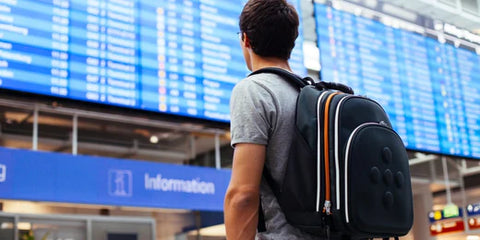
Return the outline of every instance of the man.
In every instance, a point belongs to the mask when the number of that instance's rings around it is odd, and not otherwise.
[[[289,147],[294,131],[294,122],[296,99],[299,92],[285,80],[274,74],[258,74],[246,78],[239,82],[234,88],[231,99],[231,123],[232,145],[235,149],[233,159],[232,176],[225,199],[225,221],[228,240],[253,240],[257,235],[257,239],[293,240],[298,239],[318,239],[299,230],[288,224],[269,186],[262,177],[264,165],[276,183],[281,183],[287,160]],[[240,41],[247,67],[252,71],[267,67],[276,67],[291,71],[288,61],[298,34],[299,19],[294,7],[283,0],[249,0],[246,4],[240,17],[240,28],[241,32]],[[257,228],[260,198],[266,227],[266,231],[257,234]]]

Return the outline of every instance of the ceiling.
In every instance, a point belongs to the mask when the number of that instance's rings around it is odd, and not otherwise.
[[[215,156],[211,153],[217,144],[228,152],[229,137],[226,130],[229,126],[225,125],[213,128],[201,122],[187,121],[174,118],[168,119],[161,119],[151,114],[120,109],[116,110],[102,107],[94,107],[86,108],[81,103],[64,106],[56,102],[40,101],[33,100],[29,97],[12,99],[8,98],[0,98],[0,146],[29,149],[34,149],[34,131],[35,108],[38,108],[38,131],[37,150],[65,153],[73,153],[75,147],[78,154],[129,159],[135,159],[180,164],[215,166]],[[77,131],[74,135],[74,115],[77,119]],[[224,154],[223,158],[228,159],[228,155]],[[226,165],[231,161],[225,160]],[[78,141],[73,141],[75,136]]]
[[[382,11],[393,15],[409,17],[414,13],[455,25],[458,27],[480,34],[480,0],[391,0],[387,1],[375,0],[334,0],[330,2],[336,2],[340,3],[345,2],[360,6],[365,6],[371,8],[376,8],[381,2],[384,6]],[[314,15],[309,12],[313,13],[312,0],[303,0],[302,3],[302,14],[304,19],[308,19]],[[315,25],[307,21],[304,28],[308,29],[314,27]],[[313,1],[321,3],[329,2],[327,0],[313,0]],[[311,40],[310,35],[308,35],[307,39]]]

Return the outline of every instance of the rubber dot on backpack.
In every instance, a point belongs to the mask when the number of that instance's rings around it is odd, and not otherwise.
[[[390,164],[392,160],[392,153],[389,147],[385,147],[384,149],[383,147],[382,154],[382,158],[385,164]]]
[[[384,183],[388,186],[392,185],[393,181],[393,174],[390,169],[386,169],[388,170],[385,170],[383,177]]]
[[[383,199],[383,203],[385,207],[389,208],[393,206],[394,200],[393,194],[391,192],[387,191],[388,192],[385,192]]]
[[[379,183],[380,179],[381,179],[381,175],[380,170],[376,167],[372,167],[370,171],[370,178],[371,182],[375,184]]]
[[[397,187],[400,188],[403,186],[405,178],[403,173],[399,171],[395,174],[395,182]]]

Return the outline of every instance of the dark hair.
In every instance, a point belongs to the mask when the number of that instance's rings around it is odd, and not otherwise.
[[[256,54],[263,57],[276,57],[289,60],[291,52],[295,45],[295,40],[298,35],[299,18],[295,8],[284,0],[249,0],[246,4],[240,16],[239,26],[242,33],[246,33],[253,51]]]

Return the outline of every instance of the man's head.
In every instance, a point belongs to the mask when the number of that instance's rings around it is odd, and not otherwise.
[[[261,57],[269,57],[278,58],[284,60],[288,60],[295,43],[298,33],[299,18],[295,9],[292,5],[288,4],[286,0],[249,0],[246,4],[241,14],[239,23],[242,36],[242,40],[247,42],[246,46],[252,49],[255,54]],[[246,58],[248,66],[248,60]]]

